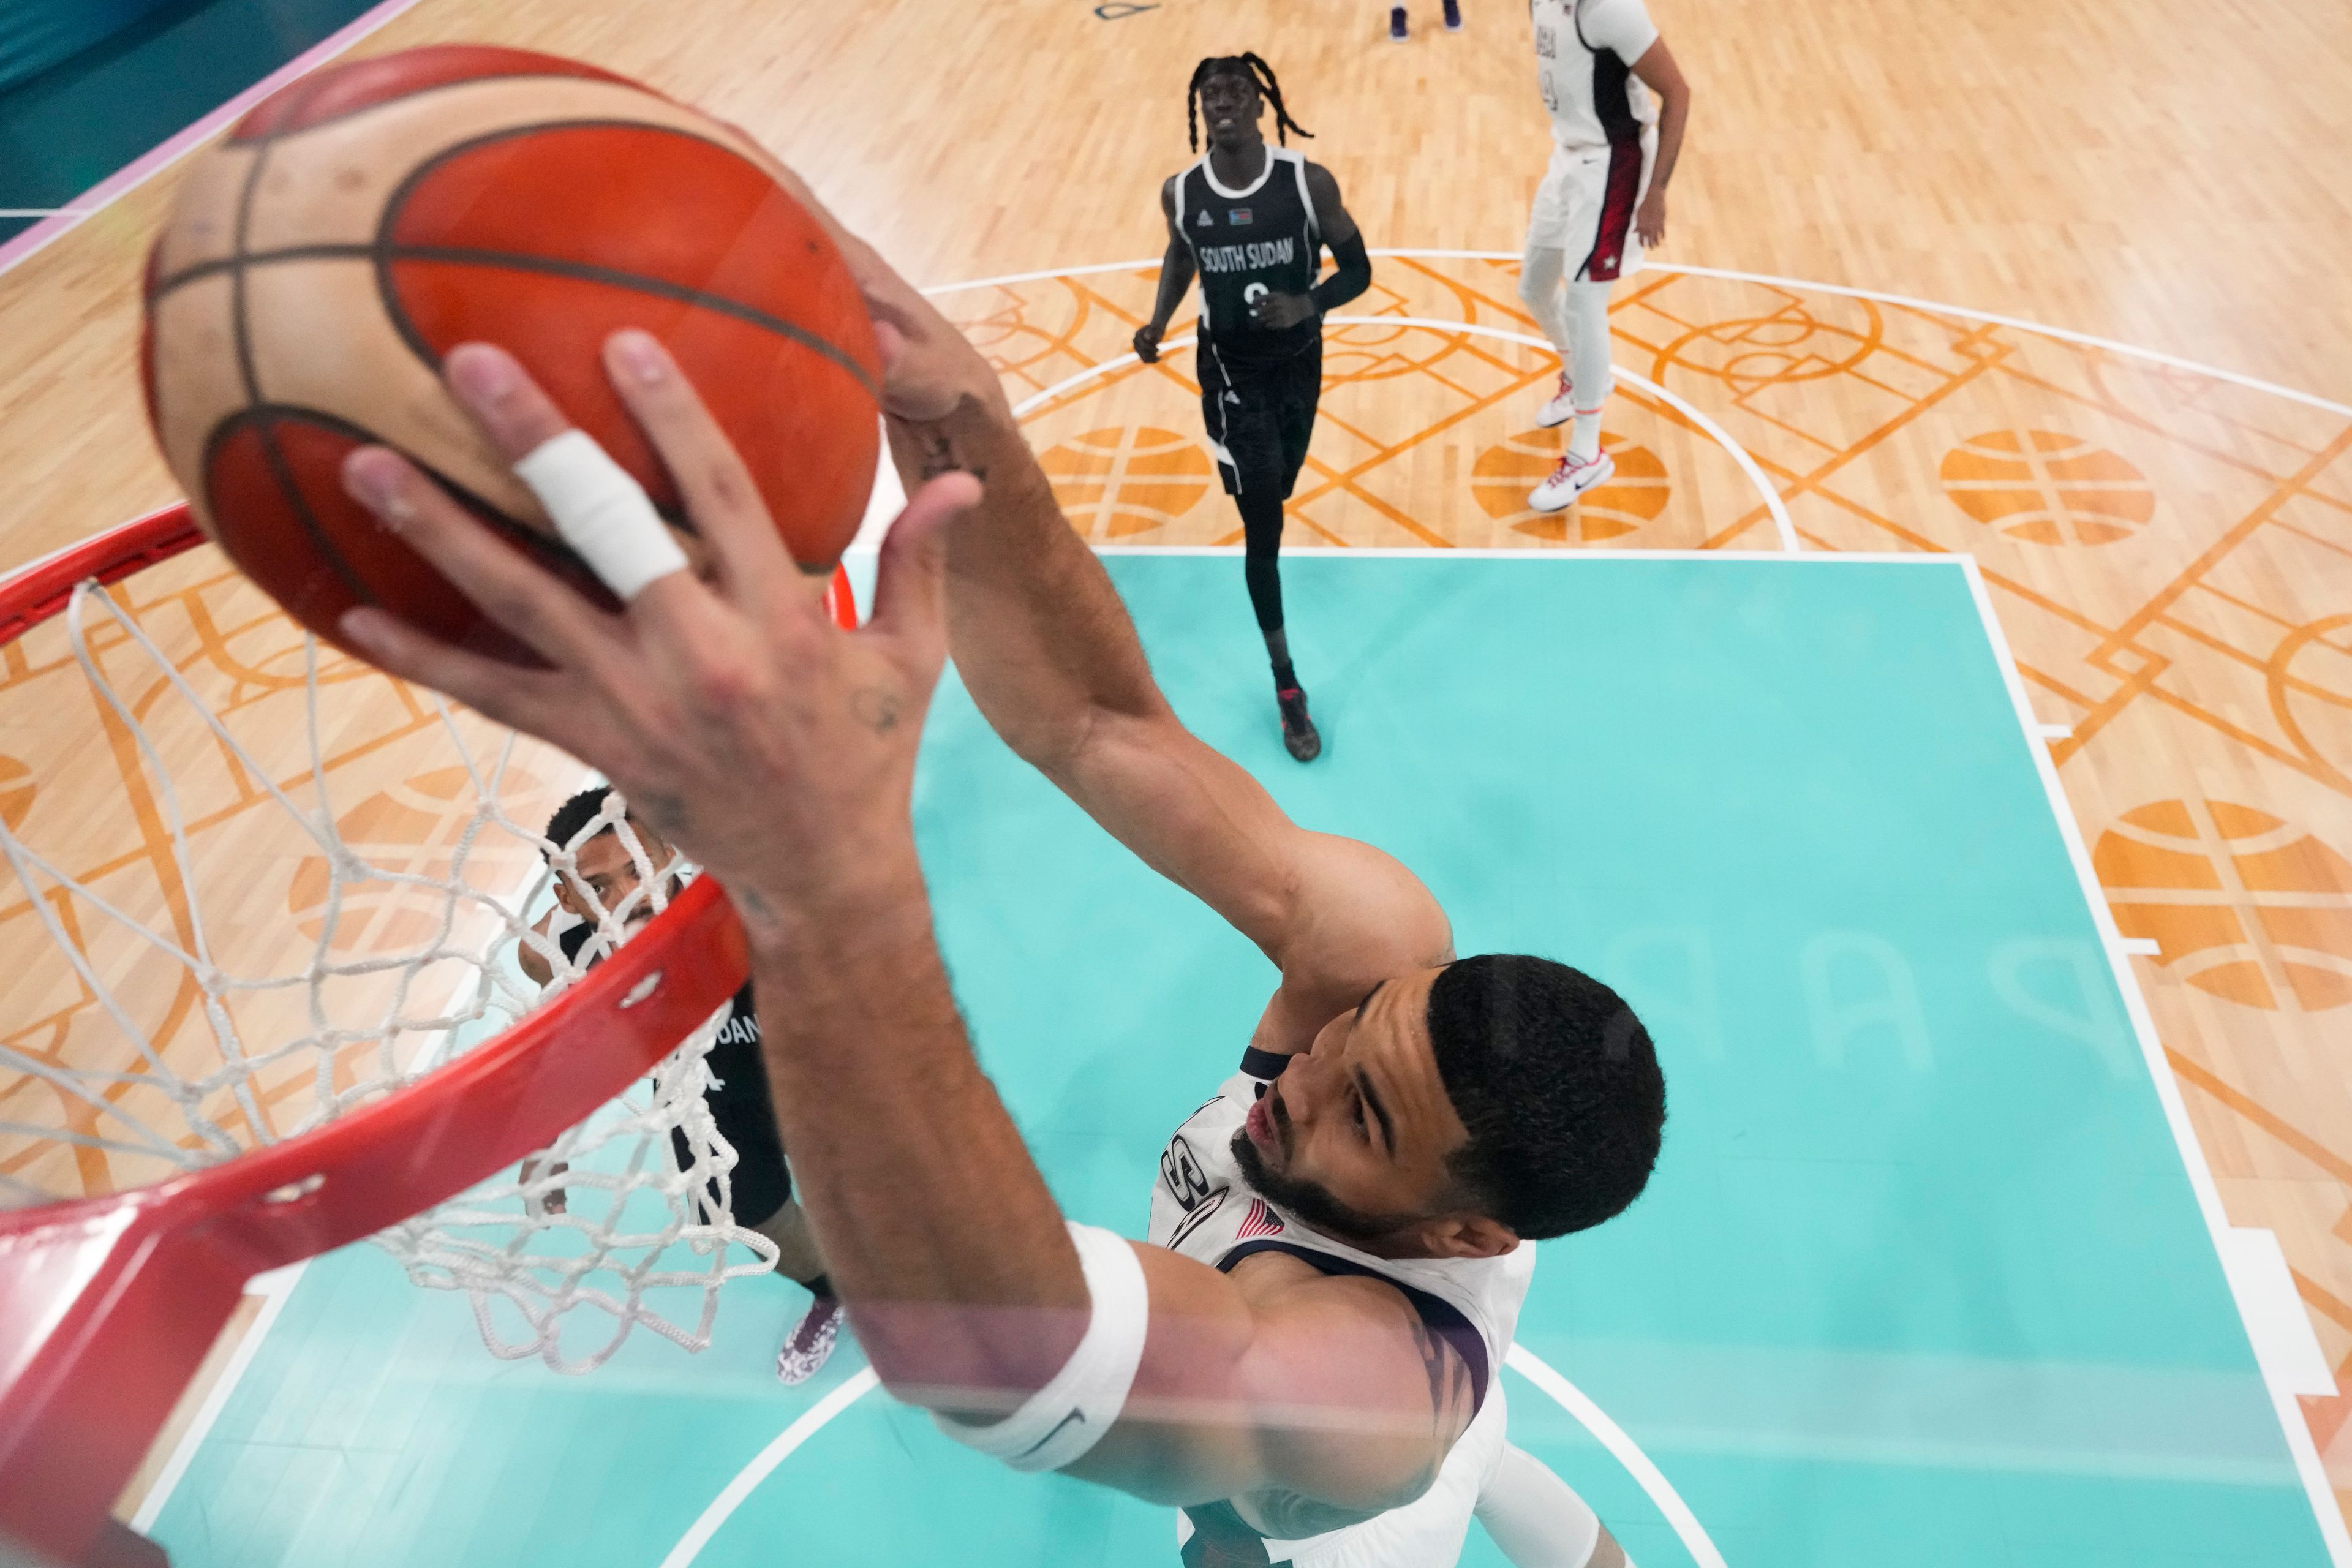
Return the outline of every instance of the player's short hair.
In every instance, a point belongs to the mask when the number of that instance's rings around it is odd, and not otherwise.
[[[1526,1240],[1557,1237],[1594,1226],[1625,1210],[1644,1189],[1658,1158],[1666,1110],[1664,1084],[1651,1037],[1628,1005],[1611,987],[1563,963],[1528,955],[1495,954],[1459,960],[1440,972],[1430,992],[1427,1022],[1441,1080],[1470,1138],[1451,1159],[1452,1173],[1475,1204]]]
[[[604,809],[613,791],[612,784],[599,784],[582,789],[563,802],[547,821],[544,836],[555,851],[582,847],[572,842]],[[552,862],[550,849],[542,847],[542,858]],[[603,831],[613,831],[610,824]]]

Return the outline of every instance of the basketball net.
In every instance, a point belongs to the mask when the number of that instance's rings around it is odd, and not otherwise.
[[[0,802],[0,842],[24,900],[0,911],[0,987],[16,996],[0,1026],[0,1205],[57,1204],[166,1181],[295,1140],[413,1087],[567,994],[627,937],[655,946],[677,921],[632,929],[668,905],[693,868],[649,864],[616,791],[570,845],[541,837],[550,812],[589,776],[577,762],[319,645],[205,549],[114,587],[79,581],[57,618],[6,645],[5,685],[37,696],[45,731],[65,731],[80,700],[98,723],[32,765],[37,781]],[[465,1292],[490,1352],[576,1373],[604,1363],[641,1326],[692,1352],[709,1344],[720,1286],[774,1267],[775,1245],[732,1219],[730,1176],[738,1159],[709,1111],[709,1049],[729,1008],[722,1005],[585,1121],[543,1129],[541,1152],[373,1235],[418,1286]],[[638,887],[606,910],[581,881],[595,927],[572,958],[542,914],[580,846],[614,830],[638,872]],[[518,967],[527,949],[552,973],[543,991]],[[299,1200],[314,1174],[269,1197]],[[845,581],[835,581],[835,613],[847,618]]]

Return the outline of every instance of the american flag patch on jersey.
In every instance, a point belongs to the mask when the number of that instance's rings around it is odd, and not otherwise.
[[[1234,1232],[1236,1241],[1278,1235],[1285,1229],[1284,1224],[1273,1212],[1263,1198],[1254,1198],[1250,1208]]]

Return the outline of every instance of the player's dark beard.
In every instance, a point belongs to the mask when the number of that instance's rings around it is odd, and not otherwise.
[[[1366,1245],[1385,1239],[1422,1216],[1372,1214],[1348,1205],[1318,1183],[1276,1173],[1268,1168],[1245,1129],[1235,1132],[1229,1148],[1248,1184],[1267,1199],[1310,1226],[1347,1241]],[[1286,1156],[1291,1148],[1290,1125],[1277,1100],[1268,1110]]]

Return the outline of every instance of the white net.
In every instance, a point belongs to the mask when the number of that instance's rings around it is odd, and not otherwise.
[[[552,811],[587,778],[577,762],[318,645],[205,548],[104,589],[84,584],[65,614],[0,651],[0,842],[19,893],[0,909],[0,1201],[19,1204],[123,1190],[295,1136],[404,1086],[498,1033],[574,980],[683,885],[685,866],[652,867],[615,792],[559,847],[541,837]],[[417,1284],[467,1292],[490,1350],[571,1373],[601,1364],[641,1325],[690,1350],[708,1344],[721,1284],[773,1267],[774,1245],[733,1221],[729,1204],[736,1157],[705,1100],[720,1010],[637,1085],[519,1168],[377,1237]],[[572,901],[591,929],[565,941],[550,859],[567,871],[596,842],[623,847],[627,875],[603,879],[613,907],[575,874]]]

